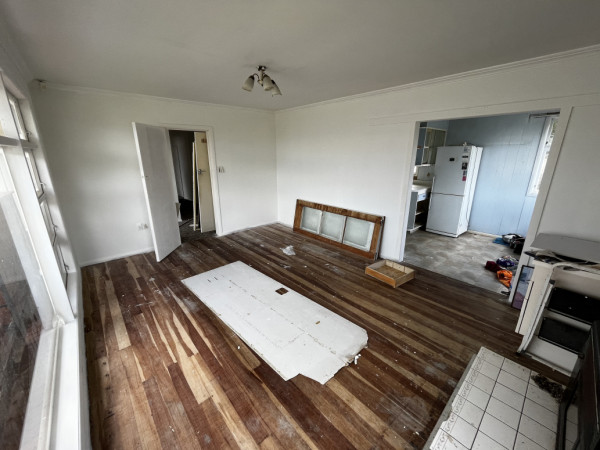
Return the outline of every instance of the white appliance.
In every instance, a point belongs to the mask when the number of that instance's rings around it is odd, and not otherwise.
[[[426,226],[426,231],[448,236],[456,237],[467,231],[476,182],[483,148],[466,145],[464,146],[438,147],[435,167],[435,171]]]

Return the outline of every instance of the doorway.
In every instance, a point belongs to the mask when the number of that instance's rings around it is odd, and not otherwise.
[[[200,131],[176,130],[169,130],[169,135],[175,180],[179,205],[179,229],[182,242],[192,241],[215,234],[215,214],[214,210],[212,180],[209,161],[208,144],[206,132]]]
[[[203,207],[192,208],[192,214],[199,220],[202,213],[204,218],[212,214],[210,225],[204,224],[205,233],[222,234],[218,183],[216,178],[217,168],[212,131],[209,127],[199,131],[191,131],[194,135],[193,158],[186,156],[186,146],[182,145],[181,153],[173,154],[168,129],[164,127],[138,123],[132,123],[148,213],[149,223],[157,261],[161,261],[182,243],[178,221],[181,220],[179,194],[183,197],[189,195],[190,189],[186,190],[186,176],[190,171],[186,169],[185,159],[192,160],[192,178],[197,179],[199,174],[210,175],[209,189],[200,190],[196,181],[191,188],[193,204],[200,205],[200,200],[204,198]],[[193,239],[199,237],[199,233],[192,233]],[[181,177],[178,190],[177,176]],[[212,200],[212,205],[207,199]],[[192,231],[197,231],[197,227]]]
[[[432,135],[430,129],[437,130],[437,140],[418,140],[415,165],[410,169],[413,180],[404,258],[408,263],[508,296],[510,283],[501,284],[496,272],[484,268],[489,260],[498,265],[498,259],[508,256],[506,268],[513,276],[520,255],[519,248],[514,249],[507,245],[508,235],[515,235],[515,243],[526,236],[558,119],[557,111],[548,111],[420,123],[420,135]],[[437,199],[443,199],[445,194],[452,194],[452,201],[445,204],[459,204],[455,213],[443,214],[435,209]],[[450,182],[461,188],[461,192],[441,192],[443,186],[448,186],[447,176],[453,177]],[[481,148],[480,160],[477,164],[475,148]],[[472,182],[471,193],[466,187]]]

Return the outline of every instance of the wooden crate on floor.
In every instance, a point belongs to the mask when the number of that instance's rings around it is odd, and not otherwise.
[[[393,261],[385,260],[381,260],[365,268],[365,273],[373,277],[390,285],[395,288],[409,281],[415,277],[415,271],[410,268]]]

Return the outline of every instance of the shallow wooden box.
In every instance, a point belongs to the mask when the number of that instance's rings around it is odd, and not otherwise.
[[[408,267],[402,265],[393,261],[385,260],[381,260],[365,268],[365,273],[373,277],[390,285],[395,288],[415,278],[415,271]]]

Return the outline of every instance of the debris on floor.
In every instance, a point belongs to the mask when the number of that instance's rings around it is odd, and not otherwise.
[[[513,277],[513,273],[511,271],[507,270],[500,270],[496,272],[497,277],[499,282],[505,286],[510,289],[511,283]]]
[[[499,258],[495,261],[487,261],[485,265],[485,269],[496,273],[497,280],[510,290],[512,280],[514,275],[513,271],[517,268],[519,260],[509,255],[506,255]]]
[[[498,237],[493,240],[493,243],[501,245],[507,246],[511,245],[509,243],[504,241],[502,237]]]
[[[502,237],[498,237],[493,240],[493,243],[508,246],[517,254],[521,254],[524,245],[525,237],[515,233],[503,234]]]
[[[487,261],[485,267],[485,269],[491,271],[495,273],[499,271],[500,269],[497,263],[493,261]]]
[[[517,267],[519,260],[511,256],[507,255],[500,257],[496,261],[496,263],[500,268],[505,269],[512,269]]]
[[[562,398],[564,391],[564,386],[550,380],[546,377],[538,374],[536,375],[532,375],[531,378],[536,384],[539,388],[549,393],[555,399],[560,402]]]
[[[502,239],[506,244],[510,245],[510,243],[517,239],[519,239],[524,238],[520,235],[515,233],[510,233],[502,235]]]
[[[289,256],[293,256],[296,255],[296,254],[292,245],[290,245],[281,249],[283,252],[285,254]]]

